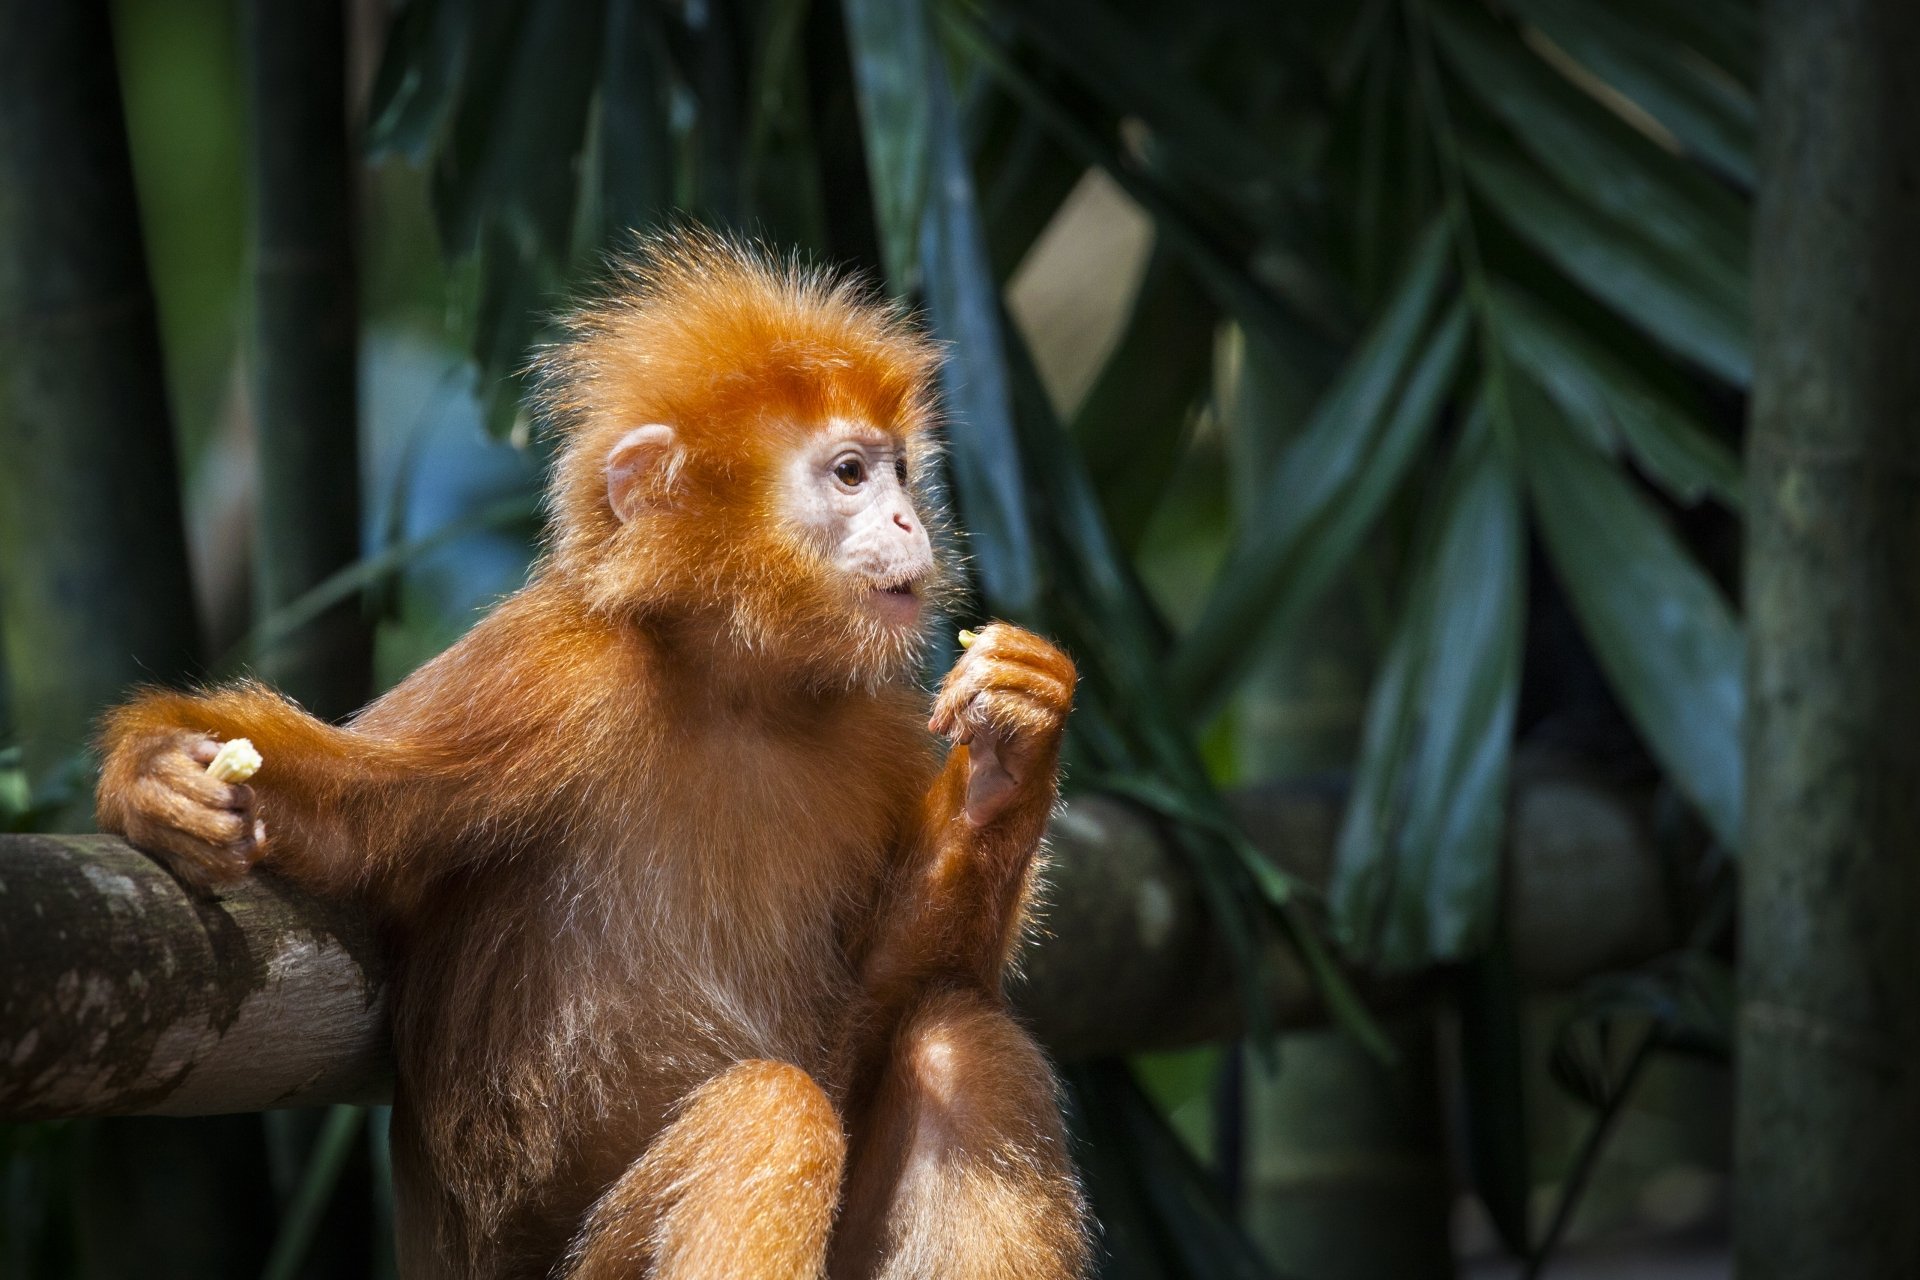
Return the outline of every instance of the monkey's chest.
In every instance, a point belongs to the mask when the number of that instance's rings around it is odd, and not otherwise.
[[[856,843],[826,839],[802,822],[782,831],[762,826],[739,832],[711,828],[683,844],[657,839],[612,878],[601,906],[571,940],[574,972],[605,974],[598,991],[550,1011],[561,1028],[592,1021],[607,1045],[618,1045],[627,1070],[686,1087],[739,1060],[770,1059],[794,1063],[816,1073],[828,1072],[856,991],[848,941],[863,932],[877,908],[889,855],[875,835]]]
[[[487,1089],[497,1096],[526,1096],[536,1106],[602,1114],[614,1099],[631,1099],[643,1111],[669,1106],[681,1093],[733,1062],[765,1057],[828,1074],[856,988],[845,942],[878,893],[879,875],[835,881],[803,860],[836,854],[843,869],[852,855],[791,842],[780,848],[780,873],[757,878],[714,858],[712,848],[655,850],[653,863],[594,872],[592,858],[580,858],[545,876],[523,861],[449,889],[439,928],[413,939],[396,1002],[396,1039],[404,1072],[480,1084],[497,1069],[513,1077]]]

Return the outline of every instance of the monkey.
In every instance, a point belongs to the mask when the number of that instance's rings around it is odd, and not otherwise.
[[[1072,659],[1039,635],[996,621],[962,652],[930,701],[917,669],[953,587],[952,550],[929,492],[940,349],[914,318],[862,280],[723,234],[685,227],[640,241],[536,357],[534,404],[557,443],[548,487],[549,531],[528,580],[453,645],[343,724],[327,724],[253,681],[189,693],[147,688],[102,719],[97,820],[208,892],[262,864],[312,891],[364,901],[391,949],[397,1252],[408,1277],[1066,1280],[1088,1268],[1092,1222],[1069,1152],[1056,1076],[1006,1001],[1005,978],[1030,914],[1076,676]],[[265,760],[250,784],[217,782],[205,769],[221,742],[249,737]]]

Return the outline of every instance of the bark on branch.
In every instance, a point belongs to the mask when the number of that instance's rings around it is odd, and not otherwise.
[[[263,872],[210,900],[194,899],[154,862],[115,839],[97,836],[0,836],[0,1120],[119,1113],[203,1114],[381,1097],[387,1086],[384,965],[368,922],[348,906],[316,900]],[[1115,800],[1083,796],[1057,820],[1046,928],[1028,954],[1018,999],[1049,1048],[1062,1057],[1178,1046],[1232,1033],[1238,1017],[1229,964],[1187,873],[1145,814]],[[1636,799],[1552,768],[1522,768],[1513,796],[1509,924],[1521,973],[1535,985],[1555,986],[1655,955],[1672,944],[1678,928]],[[1234,799],[1251,836],[1281,864],[1311,882],[1324,883],[1341,806],[1336,787],[1288,784],[1244,792]],[[1268,962],[1268,990],[1279,1025],[1306,1025],[1323,1017],[1310,983],[1292,957],[1277,947]],[[1412,982],[1384,995],[1401,998],[1426,984]]]

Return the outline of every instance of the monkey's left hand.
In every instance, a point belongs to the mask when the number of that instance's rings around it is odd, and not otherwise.
[[[991,823],[1021,799],[1037,800],[1051,808],[1060,742],[1076,682],[1075,666],[1063,652],[1041,637],[1006,623],[987,625],[949,673],[935,702],[929,729],[968,748],[970,768],[965,806],[966,819],[977,827]]]

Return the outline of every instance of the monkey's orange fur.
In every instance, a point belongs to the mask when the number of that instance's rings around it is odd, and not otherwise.
[[[1085,1221],[1046,1062],[1005,1010],[1000,980],[1027,909],[1036,852],[1055,798],[1058,739],[1073,687],[1073,664],[1043,640],[1007,626],[989,627],[947,681],[932,727],[960,739],[989,725],[1013,777],[1011,799],[981,826],[968,821],[969,746],[939,752],[910,673],[919,640],[861,614],[854,585],[781,529],[772,473],[824,420],[861,420],[923,451],[936,352],[904,319],[849,286],[699,233],[649,245],[544,363],[544,400],[565,443],[554,474],[552,547],[528,586],[344,728],[322,724],[256,683],[194,695],[147,692],[105,722],[99,819],[205,884],[243,874],[256,858],[317,890],[365,897],[385,921],[397,959],[395,1156],[403,1273],[424,1276],[1065,1278],[1084,1270]],[[647,516],[624,523],[610,510],[602,464],[623,430],[672,423],[687,449]],[[193,777],[210,739],[250,736],[266,760],[251,790]]]

